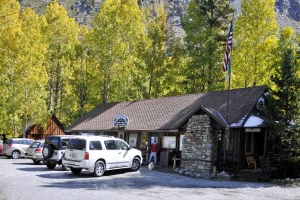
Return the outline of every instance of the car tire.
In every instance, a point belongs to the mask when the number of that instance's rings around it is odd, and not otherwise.
[[[48,145],[45,145],[42,151],[42,154],[45,159],[51,158],[53,154],[54,150],[53,152],[53,147],[51,145],[47,144]]]
[[[38,164],[42,161],[39,160],[33,159],[34,164]]]
[[[95,165],[94,169],[93,176],[97,177],[101,177],[105,172],[105,163],[102,161],[100,160],[96,162]]]
[[[132,162],[131,171],[138,171],[139,170],[141,166],[141,162],[140,159],[139,159],[135,157]]]
[[[55,168],[56,164],[52,162],[47,162],[46,167],[47,165],[48,169],[52,169],[51,170]]]
[[[18,150],[14,150],[11,155],[12,158],[14,159],[18,159],[20,156],[20,152]]]
[[[81,173],[82,169],[80,168],[72,168],[70,169],[73,174],[77,175]]]

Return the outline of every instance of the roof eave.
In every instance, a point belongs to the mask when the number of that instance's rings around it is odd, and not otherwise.
[[[164,133],[175,133],[179,132],[178,129],[164,129],[148,130],[144,130],[140,129],[138,130],[134,129],[118,128],[115,128],[111,129],[107,129],[91,130],[67,130],[64,132],[72,132],[83,133],[87,133],[104,132],[135,132],[151,132],[155,133],[155,132],[159,133],[163,132]]]

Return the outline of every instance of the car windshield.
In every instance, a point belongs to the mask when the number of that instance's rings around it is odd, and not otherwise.
[[[71,139],[68,144],[67,147],[69,149],[80,150],[84,150],[86,146],[86,140],[78,139]]]
[[[30,146],[30,148],[38,148],[40,146],[41,142],[33,142]]]

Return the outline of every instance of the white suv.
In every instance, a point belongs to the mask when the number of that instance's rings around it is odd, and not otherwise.
[[[83,168],[87,170],[95,176],[99,177],[103,175],[106,171],[111,170],[128,168],[133,171],[137,171],[140,167],[142,162],[142,155],[140,151],[129,146],[126,142],[121,139],[108,136],[78,136],[69,141],[63,160],[63,165],[70,168],[73,174],[79,174]]]

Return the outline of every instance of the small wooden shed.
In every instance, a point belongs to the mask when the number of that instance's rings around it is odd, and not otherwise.
[[[51,116],[52,117],[48,119],[46,129],[37,124],[35,124],[29,127],[26,132],[26,138],[35,139],[35,140],[40,139],[44,139],[49,135],[65,135],[64,128],[60,121],[57,118],[54,114]]]

